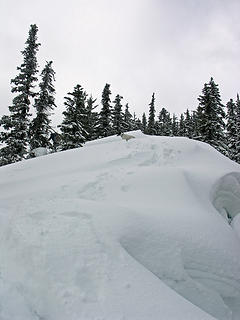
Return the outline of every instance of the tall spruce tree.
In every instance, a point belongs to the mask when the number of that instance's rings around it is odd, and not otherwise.
[[[51,121],[49,118],[50,115],[55,106],[55,100],[54,93],[55,95],[55,90],[53,82],[55,81],[55,73],[52,67],[52,61],[47,62],[41,74],[42,81],[39,83],[40,90],[36,98],[35,97],[35,102],[34,106],[36,110],[36,116],[33,120],[30,126],[30,144],[31,150],[40,147],[47,147],[51,148],[51,145],[49,141],[50,133],[52,129],[50,125]]]
[[[227,154],[228,157],[233,160],[236,160],[236,143],[237,137],[236,118],[236,111],[235,104],[233,101],[233,99],[230,99],[226,106],[227,108],[227,115],[226,134]]]
[[[174,136],[178,136],[178,133],[179,129],[177,116],[174,114],[173,113],[172,122],[171,135]]]
[[[147,131],[147,120],[146,115],[147,114],[143,113],[142,118],[142,131],[145,135]]]
[[[158,120],[158,130],[160,130],[156,133],[161,136],[169,136],[171,135],[172,125],[171,117],[169,112],[164,108],[163,107],[159,113]]]
[[[235,161],[239,163],[240,165],[240,103],[239,94],[237,94],[237,99],[235,104],[236,108],[236,150]]]
[[[221,101],[221,98],[218,86],[214,81],[212,77],[210,82],[204,85],[202,92],[198,99],[199,100],[198,113],[199,129],[200,137],[201,141],[208,143],[224,154],[226,153],[226,148],[224,132],[225,125],[224,120],[225,116],[224,107]]]
[[[100,139],[102,137],[106,137],[111,135],[112,133],[112,127],[111,118],[112,112],[111,105],[111,101],[110,97],[111,93],[110,88],[110,84],[106,84],[103,90],[101,104],[102,102],[102,108],[99,114],[98,137],[99,135]]]
[[[95,105],[97,99],[93,99],[92,94],[87,100],[86,104],[87,120],[87,130],[88,134],[87,139],[88,141],[93,140],[98,138],[97,133],[97,128],[98,118],[98,114],[96,111],[92,111],[95,110],[97,107],[96,103]]]
[[[133,125],[132,129],[135,130],[142,130],[142,124],[140,119],[138,118],[137,117],[135,111],[133,115],[133,119],[132,121]]]
[[[129,110],[129,107],[128,102],[125,106],[124,117],[124,131],[129,131],[133,130],[133,121],[132,119],[133,117]]]
[[[119,134],[123,132],[124,130],[124,115],[122,111],[122,106],[121,101],[123,98],[123,97],[119,95],[118,94],[113,102],[114,104],[112,115],[112,124],[113,134]]]
[[[200,129],[199,131],[200,121],[198,120],[198,116],[200,112],[199,111],[199,106],[196,111],[193,111],[191,115],[191,119],[193,127],[193,134],[192,138],[196,140],[201,140]]]
[[[79,84],[74,87],[73,92],[69,93],[65,98],[64,106],[65,104],[66,109],[63,113],[64,118],[61,125],[59,126],[61,131],[62,141],[62,150],[72,149],[75,148],[80,147],[86,142],[88,134],[87,129],[87,117],[86,102],[87,94]]]
[[[28,151],[29,136],[28,134],[29,128],[30,106],[32,98],[34,98],[36,94],[34,91],[35,83],[37,79],[36,75],[38,71],[37,68],[37,60],[36,55],[40,45],[37,41],[37,33],[38,29],[36,25],[34,24],[30,26],[29,33],[25,49],[21,52],[23,56],[23,62],[20,67],[16,67],[19,73],[15,78],[11,80],[12,87],[11,92],[17,94],[13,99],[11,107],[9,106],[10,115],[6,116],[3,116],[0,122],[5,131],[1,135],[1,140],[4,144],[4,146],[0,152],[0,164],[5,165],[19,161],[27,157]]]
[[[156,134],[155,125],[155,111],[156,113],[155,106],[155,93],[153,93],[152,96],[151,101],[149,105],[149,116],[148,120],[147,133],[150,135],[154,135]]]
[[[184,137],[186,136],[186,131],[185,122],[185,118],[183,113],[181,113],[179,123],[179,136]]]
[[[184,122],[185,130],[186,137],[191,138],[193,138],[194,130],[194,126],[192,118],[188,109],[187,109],[185,113],[185,118]]]

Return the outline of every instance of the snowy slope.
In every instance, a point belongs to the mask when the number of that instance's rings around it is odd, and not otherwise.
[[[136,138],[127,142],[116,136],[90,142],[82,148],[41,157],[0,168],[0,320],[158,320],[203,320],[218,319],[223,320],[240,319],[240,167],[206,144],[183,138],[145,136],[139,132],[133,132]]]

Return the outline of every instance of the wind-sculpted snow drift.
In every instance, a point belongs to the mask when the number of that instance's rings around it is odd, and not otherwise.
[[[221,320],[240,319],[240,218],[240,167],[206,144],[183,138],[175,138],[146,136],[137,131],[130,134],[136,137],[127,142],[116,136],[89,142],[82,148],[45,156],[0,168],[1,201],[0,208],[0,320],[6,320],[145,320],[203,320],[217,319]]]
[[[230,222],[240,213],[240,172],[232,172],[225,175],[218,180],[215,184],[212,190],[212,196],[211,194],[213,204],[222,216]]]

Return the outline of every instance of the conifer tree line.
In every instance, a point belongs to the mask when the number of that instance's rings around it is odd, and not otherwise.
[[[37,40],[38,27],[34,23],[30,28],[25,48],[22,52],[24,62],[17,68],[18,74],[11,82],[12,86],[11,92],[15,95],[9,108],[9,114],[3,116],[0,120],[0,142],[2,146],[0,150],[0,166],[9,164],[34,157],[36,148],[45,148],[50,152],[62,151],[83,146],[85,142],[118,134],[128,131],[139,130],[148,135],[187,137],[208,143],[233,160],[240,163],[240,102],[238,94],[236,100],[230,99],[225,107],[222,103],[219,88],[212,78],[205,84],[198,100],[198,108],[192,112],[188,109],[178,117],[170,113],[166,108],[162,108],[157,114],[156,110],[155,93],[153,93],[147,108],[148,116],[144,112],[141,119],[137,118],[136,114],[130,112],[128,103],[123,105],[123,97],[118,94],[112,98],[111,86],[107,83],[104,87],[100,104],[78,84],[64,98],[63,120],[56,131],[51,124],[51,117],[56,107],[55,100],[55,90],[54,86],[55,74],[52,61],[48,61],[39,75],[37,55],[40,45]],[[100,111],[96,110],[97,106]]]

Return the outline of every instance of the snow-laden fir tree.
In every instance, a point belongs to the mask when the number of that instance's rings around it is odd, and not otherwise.
[[[170,136],[172,131],[172,123],[170,113],[164,108],[163,107],[159,113],[158,120],[158,130],[157,135],[164,136]]]
[[[152,96],[151,101],[149,105],[149,115],[147,129],[147,133],[150,135],[154,135],[156,134],[155,123],[155,111],[156,113],[155,106],[155,93],[153,93]]]
[[[236,160],[236,143],[237,137],[236,118],[236,110],[235,105],[233,101],[233,99],[230,99],[226,106],[227,108],[227,114],[226,119],[227,117],[226,132],[226,137],[227,151],[227,155],[230,159],[235,160]]]
[[[124,115],[122,111],[122,107],[121,100],[124,98],[118,94],[113,102],[114,104],[112,114],[112,124],[113,134],[118,134],[118,135],[124,131]]]
[[[4,130],[1,134],[1,140],[4,144],[4,146],[0,151],[0,164],[5,165],[19,161],[27,157],[29,141],[29,128],[30,106],[32,98],[34,98],[36,94],[34,91],[35,83],[37,79],[36,75],[38,71],[37,68],[37,60],[36,55],[40,45],[37,41],[37,33],[38,29],[36,25],[34,24],[30,26],[29,33],[25,48],[22,52],[23,58],[23,62],[20,67],[16,67],[19,73],[15,78],[11,80],[12,87],[11,92],[17,95],[13,99],[11,107],[9,106],[10,115],[3,116],[0,123]]]
[[[184,137],[186,136],[186,131],[185,122],[185,118],[183,113],[181,113],[179,123],[179,136]]]
[[[200,140],[199,125],[198,116],[199,112],[198,114],[198,107],[197,110],[192,112],[191,117],[193,131],[192,138],[198,140]]]
[[[190,113],[188,109],[187,109],[185,113],[185,121],[184,119],[185,133],[186,137],[191,138],[193,138],[194,131],[194,127],[193,120]]]
[[[240,101],[238,93],[237,95],[237,99],[235,104],[236,108],[236,150],[235,161],[239,163],[240,165]]]
[[[143,113],[142,118],[142,131],[145,135],[147,131],[147,120],[146,115],[147,114]]]
[[[132,130],[142,130],[142,124],[141,120],[137,117],[135,112],[133,113],[132,126],[133,124]]]
[[[140,119],[139,118],[136,118],[135,122],[134,120],[134,130],[141,130],[142,132],[142,123]]]
[[[176,115],[174,113],[172,119],[171,134],[173,136],[178,136],[178,129],[179,131],[178,124],[178,120]]]
[[[133,117],[129,110],[129,107],[128,102],[125,106],[124,117],[124,131],[129,131],[133,130]]]
[[[36,117],[32,121],[30,128],[30,144],[31,150],[36,148],[41,147],[51,148],[52,146],[49,140],[52,129],[50,125],[51,123],[50,117],[51,113],[55,106],[55,96],[54,98],[55,92],[54,84],[55,78],[55,73],[52,67],[52,61],[47,62],[41,74],[42,79],[39,85],[40,90],[36,98],[35,97],[35,102],[34,106],[36,110]]]
[[[61,125],[59,126],[61,131],[62,143],[62,150],[72,149],[75,148],[80,147],[85,143],[87,139],[88,133],[86,129],[87,125],[87,117],[86,102],[87,94],[79,84],[74,87],[73,92],[69,93],[65,98],[64,106],[65,104],[66,109],[63,113],[64,118]]]
[[[111,118],[112,112],[111,105],[111,101],[110,97],[111,93],[110,88],[110,84],[106,84],[102,93],[102,101],[101,99],[102,106],[101,110],[99,114],[99,122],[98,127],[97,129],[99,138],[104,137],[110,136],[112,133],[112,127]]]
[[[87,125],[86,129],[88,133],[87,139],[88,141],[93,140],[98,138],[97,132],[98,114],[94,109],[98,108],[97,107],[96,103],[95,105],[97,99],[93,99],[92,94],[87,100],[86,104],[87,120]]]
[[[199,96],[198,116],[200,139],[202,141],[208,143],[224,154],[226,153],[226,148],[224,132],[225,125],[224,120],[225,116],[224,107],[221,101],[221,98],[218,86],[214,81],[212,77],[210,82],[204,85],[204,87],[202,91],[202,95]]]

